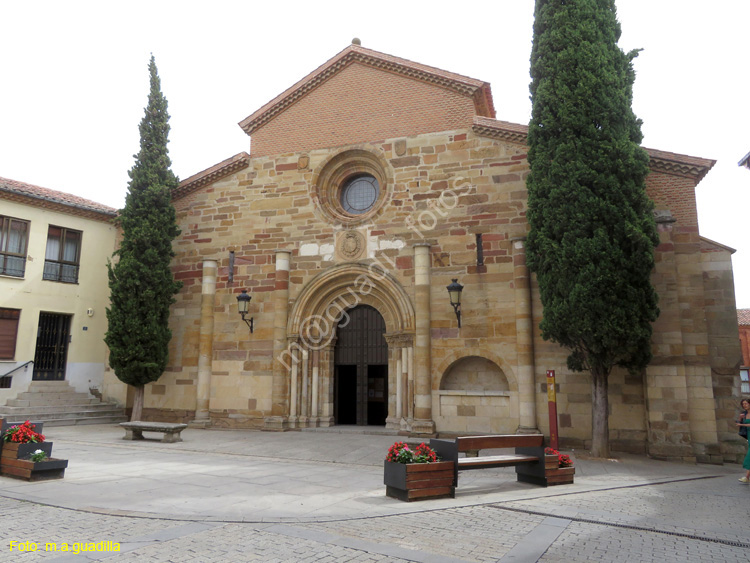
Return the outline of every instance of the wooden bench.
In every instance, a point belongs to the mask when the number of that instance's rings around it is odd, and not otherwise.
[[[142,432],[158,432],[163,434],[162,442],[169,443],[181,442],[182,440],[180,435],[181,431],[187,428],[187,424],[154,422],[133,421],[120,423],[120,426],[126,430],[125,440],[139,440],[144,439]]]
[[[540,434],[528,434],[524,435],[498,435],[458,437],[452,440],[444,439],[430,439],[430,446],[443,461],[452,461],[454,465],[453,497],[458,484],[458,471],[467,470],[515,466],[518,481],[547,487],[547,479],[545,475],[544,450],[544,436]],[[478,455],[474,458],[472,454],[488,449],[500,449],[503,448],[515,448],[515,453],[485,456]],[[459,457],[460,452],[468,455],[466,457]]]

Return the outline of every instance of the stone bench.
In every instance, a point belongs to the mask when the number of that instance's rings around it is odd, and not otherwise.
[[[163,434],[162,442],[169,443],[182,442],[180,435],[181,431],[187,428],[187,424],[177,423],[148,422],[137,421],[119,423],[126,431],[125,440],[139,440],[144,439],[142,432],[158,432]]]
[[[430,446],[443,461],[452,461],[454,466],[453,496],[458,483],[458,472],[464,470],[516,466],[517,480],[547,487],[545,471],[544,436],[538,433],[528,435],[502,435],[458,437],[452,440],[442,439],[430,439]],[[477,455],[481,449],[515,448],[516,453],[486,456]],[[468,457],[459,457],[459,453],[463,453]]]

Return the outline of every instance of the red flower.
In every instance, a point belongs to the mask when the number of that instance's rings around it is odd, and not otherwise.
[[[416,447],[414,451],[410,450],[407,444],[403,442],[396,442],[389,448],[386,461],[402,463],[406,464],[413,463],[431,463],[439,461],[437,455],[430,447],[423,443]]]
[[[5,442],[24,443],[39,443],[45,441],[45,436],[34,431],[35,425],[32,425],[27,419],[23,424],[10,427],[4,434],[3,439]]]

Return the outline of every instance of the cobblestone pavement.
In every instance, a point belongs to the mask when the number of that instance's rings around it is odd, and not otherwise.
[[[247,523],[204,521],[183,521],[94,513],[48,506],[0,497],[3,542],[0,561],[70,561],[103,560],[115,562],[226,562],[230,561],[301,562],[387,562],[410,561],[444,563],[459,561],[547,562],[636,561],[667,563],[673,561],[747,562],[750,558],[750,534],[746,533],[750,515],[750,488],[738,484],[734,475],[631,487],[547,496],[533,499],[454,508],[431,509],[429,503],[422,503],[422,512],[313,523]],[[75,543],[96,543],[104,541],[119,542],[121,552],[63,553],[63,541],[73,551]],[[18,543],[11,552],[10,541],[37,543],[37,551],[18,552]],[[46,550],[47,544],[55,544],[58,551]]]
[[[115,562],[401,562],[449,563],[457,561],[519,563],[533,562],[654,561],[661,563],[691,561],[750,562],[750,486],[738,484],[739,466],[704,466],[661,462],[624,454],[616,460],[596,460],[576,455],[576,483],[547,489],[516,482],[513,469],[475,471],[461,477],[456,498],[404,503],[384,497],[381,460],[394,437],[338,434],[185,431],[183,443],[163,444],[157,441],[123,442],[121,428],[102,426],[49,429],[56,454],[71,461],[64,480],[31,483],[0,477],[0,562],[73,562],[101,560]],[[98,550],[75,554],[76,549],[91,543]],[[101,551],[118,543],[120,551]]]

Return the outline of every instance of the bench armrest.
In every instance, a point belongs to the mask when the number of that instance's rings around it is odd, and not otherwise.
[[[445,461],[452,462],[454,470],[453,487],[457,486],[458,472],[458,443],[454,440],[438,439],[432,438],[429,445],[431,449],[433,449],[439,457],[441,461]]]
[[[538,463],[516,466],[517,478],[521,481],[529,482],[539,485],[546,486],[545,469],[544,446],[538,447],[517,447],[515,450],[517,455],[524,455],[537,457],[540,461]]]
[[[458,450],[456,442],[452,440],[440,439],[431,438],[429,445],[443,461],[457,461],[458,457]]]

